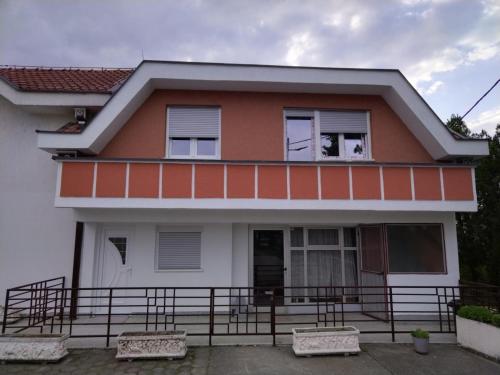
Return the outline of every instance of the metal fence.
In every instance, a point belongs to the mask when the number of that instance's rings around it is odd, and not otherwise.
[[[291,335],[293,327],[321,327],[341,325],[352,325],[357,327],[362,334],[387,334],[395,342],[397,334],[408,333],[418,327],[426,329],[432,333],[455,334],[455,309],[461,304],[460,296],[467,296],[467,303],[474,303],[473,295],[481,295],[480,304],[493,308],[499,308],[500,287],[444,286],[392,286],[388,287],[372,286],[321,286],[265,288],[249,287],[140,287],[118,288],[65,288],[65,278],[61,277],[7,289],[2,328],[2,333],[67,333],[73,338],[102,338],[109,347],[111,338],[118,336],[122,331],[149,331],[186,329],[189,336],[205,336],[210,346],[214,337],[227,336],[270,336],[274,345],[278,335]]]

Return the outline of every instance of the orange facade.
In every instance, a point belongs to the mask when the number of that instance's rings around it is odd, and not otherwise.
[[[383,168],[384,192],[384,198],[388,200],[408,200],[412,199],[411,182],[411,172],[410,168],[404,167],[389,167]]]
[[[415,200],[442,200],[441,189],[441,185],[440,170],[437,168],[424,168],[415,167],[413,170],[414,180]]]
[[[380,169],[377,167],[352,167],[352,181],[353,199],[374,199],[376,200],[381,199],[380,182]]]
[[[63,163],[62,170],[60,188],[60,197],[91,197],[93,193],[94,163],[83,162],[81,163]]]
[[[316,166],[291,166],[289,171],[290,175],[290,199],[318,199],[318,170]]]
[[[97,163],[97,169],[96,192],[96,197],[125,197],[126,185],[126,163]]]
[[[227,198],[254,198],[255,194],[255,166],[251,165],[227,165]]]
[[[266,199],[286,199],[288,195],[287,188],[287,171],[285,166],[274,166],[262,165],[258,167],[258,197]]]
[[[349,174],[349,167],[325,166],[320,167],[321,171],[321,194],[323,199],[350,199]]]
[[[129,167],[129,187],[128,196],[131,198],[158,198],[159,194],[159,164],[147,163],[131,163]]]
[[[104,157],[143,158],[164,158],[166,153],[166,108],[170,105],[212,105],[221,107],[221,160],[254,160],[279,161],[284,159],[284,127],[283,112],[285,108],[340,109],[370,110],[371,128],[371,142],[373,159],[378,162],[405,162],[412,163],[433,162],[433,159],[384,100],[380,96],[317,94],[271,93],[208,91],[191,91],[157,90],[147,99],[103,150],[99,156]]]
[[[470,200],[474,199],[472,179],[471,176],[471,168],[454,168],[452,169],[443,169],[443,181],[445,200]]]
[[[197,164],[195,167],[195,198],[224,198],[224,166],[215,164]]]
[[[162,198],[191,198],[192,194],[192,174],[193,166],[190,164],[164,164],[162,168]]]
[[[100,161],[94,162],[77,162],[63,161],[61,170],[60,197],[67,198],[156,198],[233,199],[350,200],[425,201],[471,201],[475,200],[473,188],[473,167],[442,167],[402,165],[365,166],[355,165],[348,166],[315,164],[311,165],[255,164],[192,162],[147,162],[149,163]]]

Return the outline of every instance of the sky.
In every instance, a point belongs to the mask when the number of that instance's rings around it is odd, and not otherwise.
[[[500,77],[500,0],[347,0],[341,1],[293,0],[139,0],[0,0],[0,64],[9,65],[111,67],[135,67],[143,59],[315,66],[367,68],[399,68],[441,118],[445,122],[453,112],[462,116]],[[500,122],[500,83],[465,119],[470,128],[477,132],[484,129],[493,134],[496,124]]]

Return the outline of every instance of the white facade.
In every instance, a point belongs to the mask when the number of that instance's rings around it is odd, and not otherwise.
[[[54,130],[72,119],[71,107],[63,113],[49,113],[45,112],[31,113],[0,97],[0,305],[4,304],[5,292],[7,288],[24,284],[30,282],[60,276],[71,277],[75,229],[75,220],[71,209],[54,208],[54,198],[56,182],[56,165],[45,152],[36,147],[36,129]]]
[[[437,286],[456,286],[459,280],[458,253],[454,211],[474,211],[477,207],[475,199],[463,201],[446,200],[443,193],[441,201],[417,201],[413,195],[412,201],[372,200],[358,200],[352,198],[352,176],[350,182],[351,200],[290,199],[290,184],[288,180],[288,199],[183,199],[95,198],[96,182],[94,177],[93,196],[85,198],[61,197],[56,192],[60,177],[57,165],[45,151],[54,152],[58,149],[97,152],[101,150],[154,90],[163,88],[180,89],[243,90],[242,91],[365,94],[381,95],[386,100],[436,160],[468,155],[479,157],[487,154],[487,142],[461,142],[453,137],[397,71],[375,71],[306,69],[297,75],[295,68],[181,64],[152,62],[144,62],[107,103],[109,95],[20,92],[0,81],[0,306],[9,287],[60,276],[67,276],[66,287],[71,285],[75,238],[75,221],[85,222],[79,287],[141,286],[196,287],[253,287],[253,271],[252,228],[281,228],[286,230],[293,226],[313,226],[336,227],[391,223],[442,223],[446,258],[446,272],[438,274],[388,274],[387,285]],[[201,231],[201,268],[196,270],[158,270],[155,262],[158,245],[157,233],[160,229]],[[72,109],[76,106],[96,108],[105,105],[86,130],[80,134],[40,133],[37,138],[35,130],[55,130],[73,119]],[[107,250],[106,236],[127,238],[126,262],[122,263],[119,252]],[[284,267],[290,272],[290,247],[285,238]],[[285,287],[290,281],[290,274],[285,274]],[[383,195],[383,177],[380,191]]]
[[[290,226],[317,226],[336,227],[375,223],[441,223],[443,227],[446,256],[446,273],[433,275],[425,274],[388,274],[388,285],[439,286],[458,286],[459,275],[458,256],[454,213],[423,213],[419,212],[401,213],[299,211],[286,212],[274,211],[212,211],[180,210],[176,211],[156,210],[110,210],[86,209],[76,211],[77,219],[85,222],[85,232],[80,283],[81,287],[140,286],[213,287],[242,287],[253,286],[252,277],[252,257],[251,232],[253,228],[286,228]],[[159,229],[181,230],[192,229],[201,231],[201,269],[196,271],[156,271],[155,266],[156,237]],[[127,231],[129,240],[125,273],[129,273],[124,279],[113,278],[114,285],[100,285],[99,272],[99,258],[104,236],[107,230]],[[289,249],[285,240],[285,266],[289,270]]]

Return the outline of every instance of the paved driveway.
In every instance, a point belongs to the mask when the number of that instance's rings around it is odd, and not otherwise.
[[[108,374],[215,374],[219,375],[260,374],[287,375],[300,374],[329,375],[344,374],[402,374],[406,375],[417,374],[478,374],[483,375],[500,374],[500,364],[488,360],[452,345],[431,345],[431,354],[424,356],[414,353],[411,345],[401,344],[362,344],[363,352],[356,356],[345,357],[339,356],[296,358],[289,346],[273,347],[268,346],[246,347],[199,347],[190,349],[188,356],[183,360],[170,361],[158,360],[150,360],[127,362],[120,362],[114,359],[115,351],[102,349],[72,350],[69,356],[58,364],[10,364],[0,365],[0,374],[78,374],[85,375]]]

